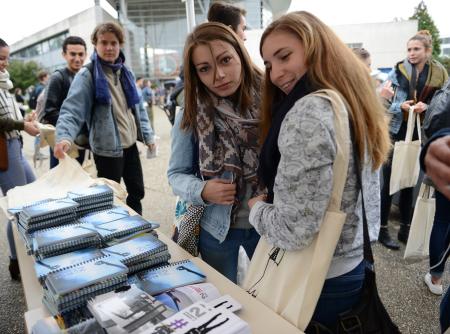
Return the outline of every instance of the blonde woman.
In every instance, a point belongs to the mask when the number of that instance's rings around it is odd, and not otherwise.
[[[354,157],[358,156],[363,165],[362,182],[370,240],[377,240],[379,224],[379,168],[384,161],[389,149],[389,136],[383,110],[366,67],[332,31],[316,17],[306,12],[295,12],[284,16],[272,23],[265,31],[261,40],[260,49],[266,68],[262,110],[262,147],[259,171],[260,179],[268,189],[267,199],[261,196],[250,199],[250,222],[259,234],[275,247],[290,251],[303,249],[309,246],[319,230],[330,199],[334,175],[332,169],[337,150],[332,108],[329,101],[321,97],[307,95],[321,89],[331,89],[338,93],[346,103],[350,124],[353,129],[356,152],[351,147],[349,167],[343,195],[341,209],[347,217],[312,320],[333,328],[339,313],[349,310],[360,300],[365,268],[363,257],[363,230],[361,189],[357,184],[357,171],[354,164]]]

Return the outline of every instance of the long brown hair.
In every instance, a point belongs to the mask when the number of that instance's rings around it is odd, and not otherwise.
[[[366,150],[371,160],[374,169],[378,168],[385,160],[390,147],[390,141],[388,131],[388,120],[385,114],[384,109],[376,93],[374,84],[370,77],[366,67],[356,56],[336,35],[333,31],[316,17],[308,12],[301,11],[288,14],[271,23],[263,33],[260,44],[260,54],[266,38],[272,33],[282,31],[295,36],[303,43],[308,76],[312,86],[318,89],[332,89],[339,93],[346,102],[350,120],[353,127],[359,158],[364,161]],[[265,138],[271,125],[272,115],[272,104],[283,98],[282,92],[270,80],[270,72],[266,70],[263,89],[261,139]]]
[[[241,83],[235,95],[240,110],[244,112],[249,106],[258,101],[253,101],[252,89],[257,90],[259,93],[262,77],[262,73],[252,62],[245,47],[238,37],[232,29],[220,23],[210,22],[197,26],[191,34],[187,37],[184,50],[184,83],[185,105],[181,127],[183,129],[196,129],[197,99],[210,106],[213,102],[207,88],[198,77],[196,69],[192,61],[192,54],[196,47],[200,45],[206,45],[211,49],[210,41],[218,40],[223,41],[231,45],[236,51],[240,59],[242,68],[241,75]]]

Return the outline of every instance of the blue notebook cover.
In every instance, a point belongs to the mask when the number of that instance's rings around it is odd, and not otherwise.
[[[46,285],[54,295],[63,296],[71,292],[93,285],[100,285],[106,288],[111,285],[108,280],[116,278],[122,275],[126,275],[128,271],[127,267],[114,257],[107,256],[103,258],[91,261],[81,265],[58,271],[48,274],[45,281]]]
[[[38,278],[42,281],[49,273],[54,271],[71,267],[75,265],[79,264],[98,258],[105,256],[105,255],[101,250],[94,248],[85,248],[87,249],[78,250],[73,252],[60,255],[36,261],[34,267]]]
[[[80,189],[76,189],[67,193],[68,197],[75,200],[75,201],[79,200],[83,200],[92,198],[97,199],[101,197],[113,197],[113,192],[111,188],[106,185],[94,185],[94,186],[82,188]]]
[[[167,249],[167,245],[160,240],[154,236],[149,234],[143,235],[118,244],[102,249],[106,254],[110,254],[117,257],[123,261],[127,262],[128,261],[135,258],[138,259],[151,256]]]
[[[103,241],[105,241],[142,231],[147,231],[152,230],[160,226],[159,224],[148,221],[138,215],[133,216],[129,216],[110,222],[100,225],[94,226],[94,230],[99,233]]]
[[[50,214],[60,215],[68,211],[75,211],[78,206],[78,203],[68,198],[59,199],[48,201],[41,201],[36,204],[24,207],[21,213],[21,215],[27,219],[38,217],[45,215],[52,215]]]
[[[206,280],[206,275],[194,263],[189,260],[175,262],[164,266],[155,268],[138,273],[132,283],[134,283],[141,289],[151,295],[155,295],[181,286],[205,282]]]
[[[97,234],[93,229],[95,228],[90,224],[72,224],[36,231],[33,235],[33,250],[35,251],[43,247],[55,245],[60,243],[80,240],[86,238],[95,236]]]
[[[130,215],[126,208],[119,206],[115,206],[115,207],[102,211],[88,214],[78,219],[80,222],[93,224],[94,225],[100,225],[106,223],[123,218]]]

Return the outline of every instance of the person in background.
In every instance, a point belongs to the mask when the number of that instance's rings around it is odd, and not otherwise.
[[[147,79],[144,79],[143,82],[142,94],[144,102],[146,103],[147,112],[151,127],[152,127],[153,131],[155,131],[154,124],[154,112],[153,108],[154,100],[154,93],[151,87],[151,81]]]
[[[98,177],[104,177],[120,183],[123,178],[128,194],[126,204],[138,213],[142,214],[141,200],[144,196],[144,183],[141,163],[137,146],[137,140],[142,140],[153,151],[155,147],[153,133],[149,125],[146,111],[141,107],[133,73],[125,65],[125,58],[120,48],[124,43],[124,31],[118,24],[111,22],[99,24],[91,34],[91,41],[94,46],[95,50],[91,57],[92,67],[92,72],[88,69],[81,69],[72,82],[67,97],[61,107],[56,127],[56,143],[54,151],[55,158],[62,159],[73,144],[74,140],[85,123],[88,127],[89,133],[89,143],[94,156]]]
[[[22,151],[22,145],[20,135],[20,131],[24,131],[33,136],[39,135],[39,130],[30,116],[23,118],[18,105],[14,97],[9,92],[13,87],[7,68],[9,64],[9,56],[10,52],[8,44],[2,39],[0,39],[0,135],[5,136],[7,141],[7,146],[8,166],[7,170],[0,171],[0,186],[2,193],[6,195],[9,190],[17,186],[22,186],[35,181],[35,176],[30,166],[24,157]],[[12,279],[16,280],[20,280],[20,274],[14,240],[11,221],[7,222],[7,238],[10,250],[9,271]]]
[[[441,252],[440,258],[442,270],[449,255],[450,249],[450,207],[449,203],[450,199],[450,128],[445,128],[434,134],[422,149],[420,160],[422,169],[432,180],[436,187],[436,214],[434,224],[440,225],[437,232],[441,234],[439,245],[431,245],[435,240],[432,235],[430,241],[430,263],[431,259],[432,247],[440,247]],[[446,293],[442,299],[440,306],[440,319],[441,331],[444,332],[450,328],[450,289],[447,289]],[[433,284],[437,285],[440,283],[437,279]]]
[[[258,137],[260,89],[262,78],[262,74],[252,62],[242,42],[232,29],[220,23],[211,22],[198,25],[186,40],[183,63],[184,67],[185,93],[184,110],[177,113],[172,131],[172,148],[167,175],[174,193],[187,202],[206,206],[200,222],[199,250],[203,260],[232,281],[236,283],[239,246],[243,246],[247,254],[251,259],[260,237],[248,222],[249,209],[246,200],[258,193],[256,170],[257,172],[259,150]]]
[[[25,113],[26,111],[24,106],[25,102],[25,100],[22,94],[22,89],[18,87],[16,89],[15,87],[14,93],[15,99],[19,106],[19,108],[23,117],[25,117]]]
[[[388,80],[380,85],[375,77],[374,79],[378,95],[381,97],[381,101],[387,110],[390,106],[390,101],[394,95],[394,92],[392,88],[392,82]],[[397,250],[399,249],[399,244],[393,240],[390,236],[387,226],[381,224],[378,240],[381,244],[390,249]],[[370,54],[366,49],[362,48],[352,48],[353,51],[357,56],[367,67],[370,73],[371,69],[371,58]],[[383,179],[380,181],[383,182]]]
[[[208,22],[218,22],[226,25],[230,27],[239,37],[242,41],[246,41],[246,36],[245,32],[247,28],[246,23],[245,14],[246,16],[246,10],[232,4],[219,1],[217,1],[212,3],[208,11],[207,18]]]
[[[431,58],[432,48],[432,41],[430,33],[423,29],[407,41],[407,57],[396,64],[393,70],[389,73],[388,79],[392,84],[395,95],[392,100],[388,111],[391,117],[390,126],[390,132],[392,144],[405,139],[409,109],[414,106],[414,112],[423,116],[436,90],[442,87],[448,78],[448,74],[443,65]],[[408,238],[413,209],[413,187],[400,190],[399,206],[400,216],[400,229],[397,236],[399,241],[406,243]],[[382,170],[383,179],[381,191],[381,233],[387,230],[392,198],[389,192],[392,164],[392,150],[390,156]],[[383,245],[393,249],[398,249],[398,244],[393,240],[388,240],[387,235]],[[418,138],[416,129],[413,137],[414,141]]]
[[[62,47],[62,55],[66,62],[66,68],[56,70],[51,76],[46,90],[46,94],[44,102],[43,114],[40,118],[44,122],[56,126],[59,116],[61,107],[69,91],[70,86],[75,76],[82,67],[86,58],[86,43],[81,37],[75,36],[69,36],[64,41]],[[50,168],[53,168],[58,165],[58,160],[54,156],[53,150],[50,146]],[[81,164],[84,162],[85,150],[83,149],[79,149],[77,161]]]
[[[334,178],[341,176],[333,174],[333,166],[337,151],[333,107],[326,98],[308,95],[320,89],[331,89],[339,94],[347,107],[349,125],[353,130],[354,146],[350,145],[348,171],[340,210],[347,216],[312,319],[331,329],[336,327],[338,315],[349,310],[360,301],[365,272],[362,206],[363,196],[370,240],[377,240],[379,227],[379,169],[387,156],[389,148],[388,128],[383,109],[366,66],[358,60],[351,50],[338,38],[332,30],[312,14],[305,12],[294,12],[281,17],[270,24],[263,33],[260,44],[260,51],[266,67],[266,73],[263,93],[261,135],[263,144],[260,157],[259,178],[268,191],[267,196],[260,196],[250,199],[250,223],[269,244],[287,251],[299,251],[309,246],[319,231],[330,200]],[[361,171],[355,170],[356,155],[361,162]],[[361,173],[363,192],[357,181],[357,173]]]

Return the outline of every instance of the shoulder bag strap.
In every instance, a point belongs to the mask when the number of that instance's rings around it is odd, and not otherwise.
[[[353,146],[354,156],[355,169],[357,177],[357,184],[361,191],[362,216],[363,220],[363,229],[364,247],[363,245],[364,251],[364,259],[367,263],[371,265],[373,270],[374,263],[373,254],[370,241],[368,230],[368,226],[367,217],[365,209],[364,198],[361,172],[362,174],[362,165],[359,156],[354,135],[353,125],[350,130],[351,132]]]

